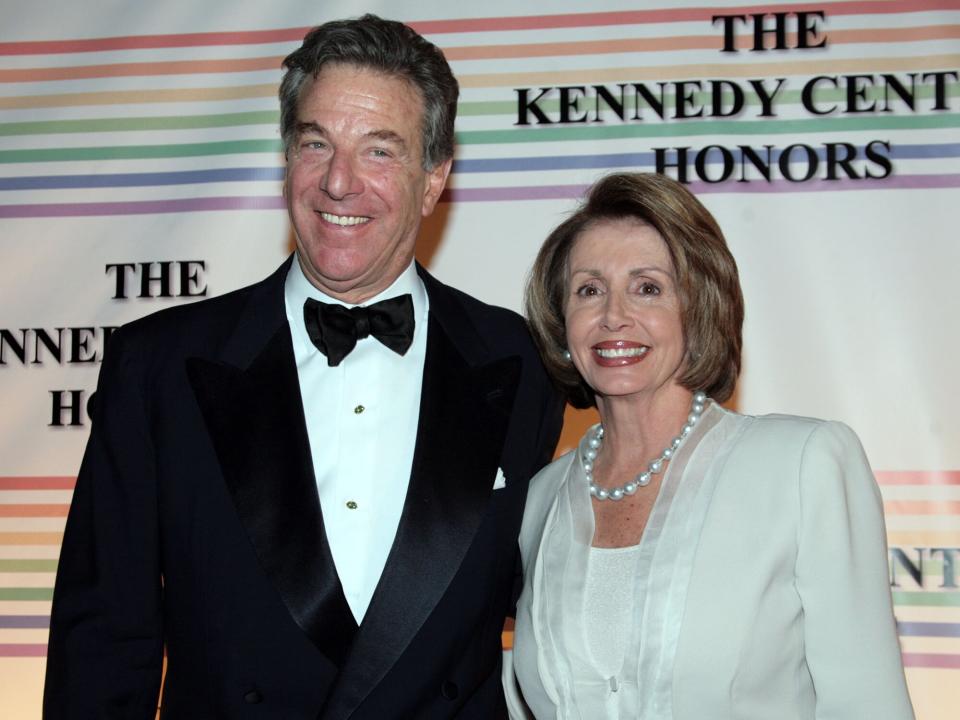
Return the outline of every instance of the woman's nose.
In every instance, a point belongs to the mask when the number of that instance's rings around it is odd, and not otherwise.
[[[604,329],[611,331],[619,331],[629,326],[631,322],[630,317],[626,310],[625,304],[622,298],[616,293],[609,293],[603,308],[603,314],[601,320]]]

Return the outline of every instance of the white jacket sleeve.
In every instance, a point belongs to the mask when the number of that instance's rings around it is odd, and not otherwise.
[[[800,515],[796,577],[804,614],[805,655],[816,693],[816,720],[910,720],[914,718],[904,677],[889,587],[883,507],[879,491],[857,436],[841,423],[823,423],[810,435],[803,452],[799,476]]]
[[[533,717],[523,700],[521,692],[514,672],[513,659],[513,652],[509,650],[503,650],[502,679],[508,713],[510,720],[532,720]]]

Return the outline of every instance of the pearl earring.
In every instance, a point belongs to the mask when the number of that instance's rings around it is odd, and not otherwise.
[[[563,354],[563,359],[569,363],[572,359],[572,355],[569,350],[564,350],[562,356]]]

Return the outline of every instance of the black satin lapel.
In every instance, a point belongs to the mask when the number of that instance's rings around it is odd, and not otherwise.
[[[471,369],[436,321],[430,319],[418,431],[411,478],[397,534],[382,575],[346,663],[321,717],[328,720],[348,717],[393,666],[432,612],[457,573],[486,511],[498,467],[521,371],[520,358],[512,357]]]
[[[237,512],[249,536],[261,564],[298,625],[331,660],[341,666],[357,626],[342,591],[323,526],[289,330],[285,323],[245,371],[225,364],[198,359],[189,359],[187,370]]]

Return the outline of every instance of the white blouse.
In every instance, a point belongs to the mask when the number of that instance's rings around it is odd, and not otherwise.
[[[590,548],[581,613],[580,632],[569,633],[564,639],[571,644],[565,649],[571,660],[573,675],[573,693],[581,698],[578,704],[591,702],[591,698],[603,698],[605,718],[630,718],[637,703],[637,685],[634,678],[625,672],[628,642],[633,633],[634,614],[632,610],[635,577],[640,545],[619,548]]]
[[[586,444],[546,467],[532,482],[520,538],[525,586],[518,604],[512,662],[519,688],[505,671],[508,704],[512,718],[688,720],[861,720],[909,720],[913,718],[900,660],[887,577],[885,537],[879,493],[855,435],[842,424],[786,416],[748,417],[710,405],[668,466],[637,551],[629,611],[633,619],[623,625],[627,645],[614,693],[610,681],[590,683],[579,648],[594,525],[591,501],[579,458]],[[594,664],[593,677],[604,680]]]

